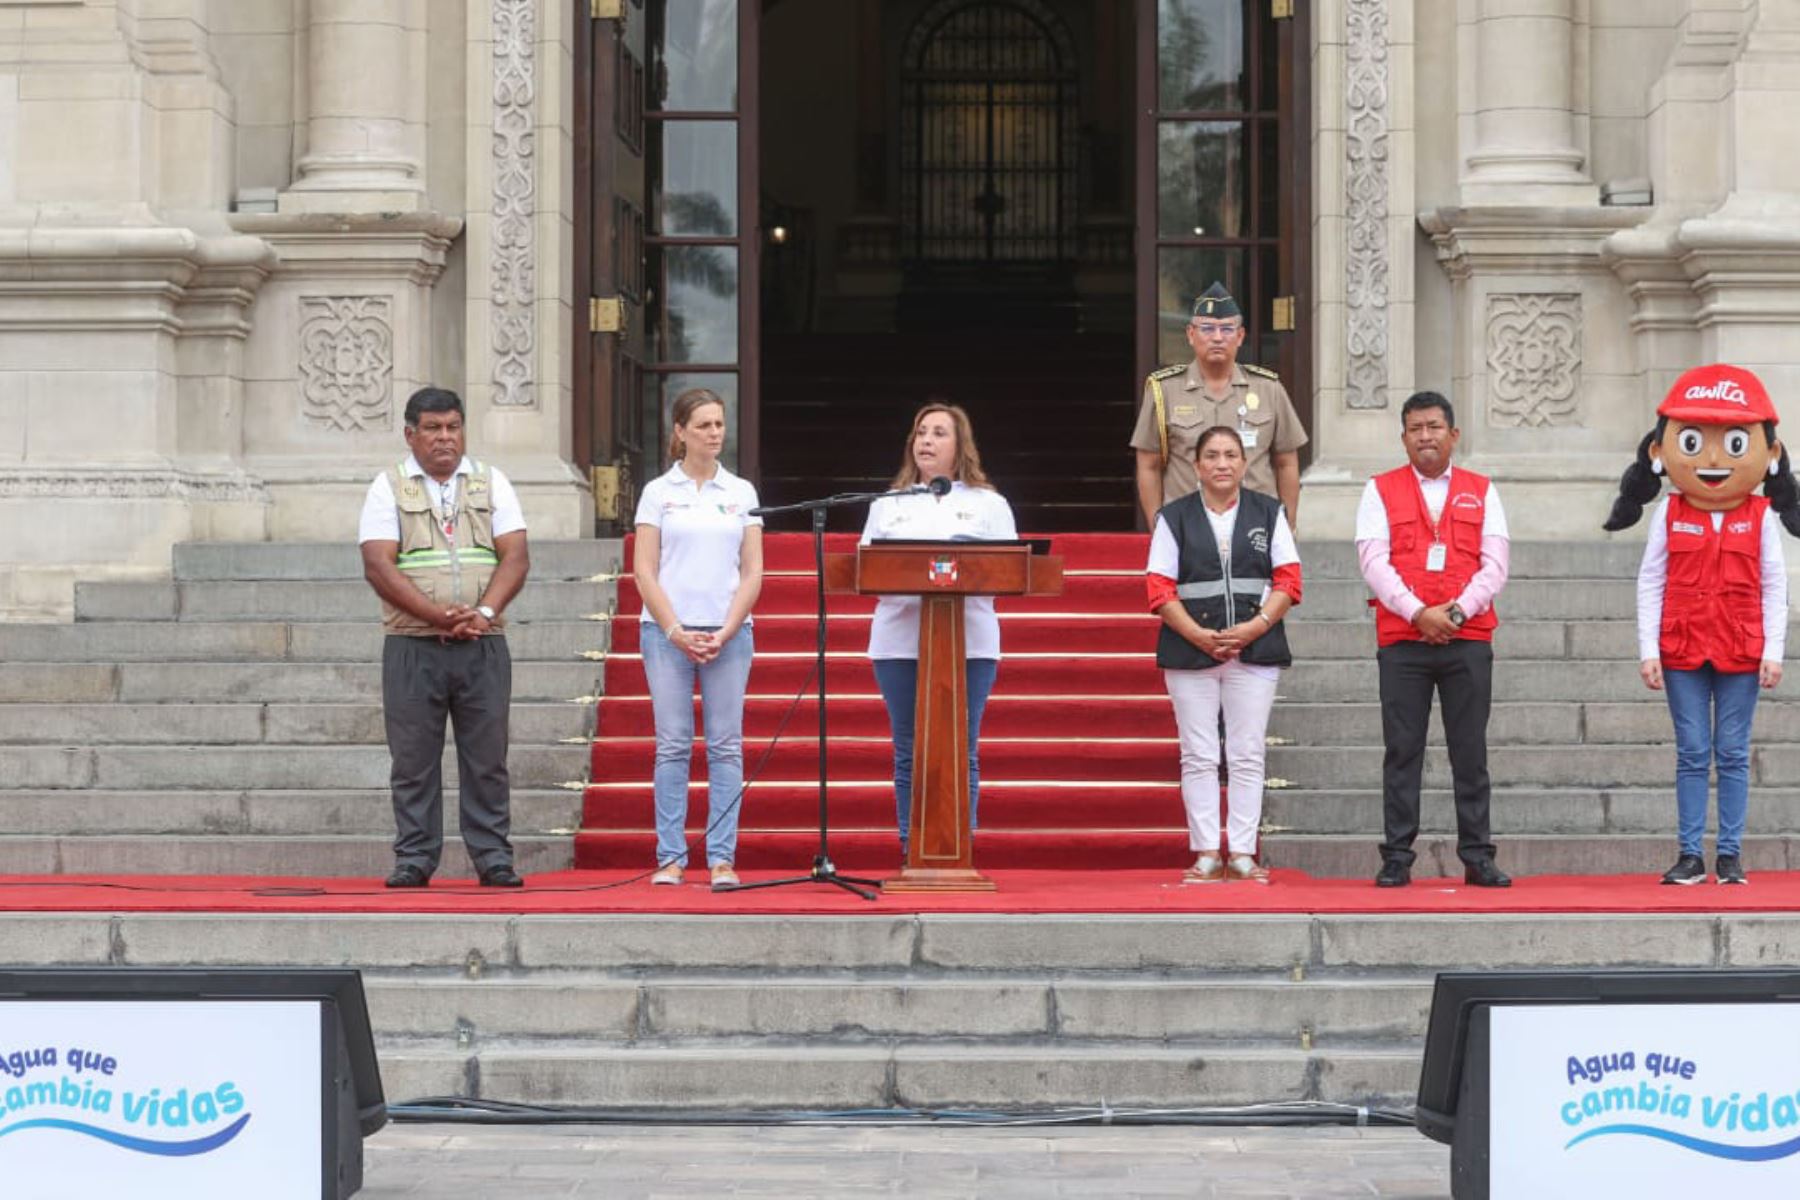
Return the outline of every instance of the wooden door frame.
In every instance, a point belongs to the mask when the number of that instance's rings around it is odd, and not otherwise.
[[[595,350],[589,319],[589,301],[597,292],[596,251],[614,239],[614,214],[598,181],[611,178],[618,147],[609,122],[599,119],[617,97],[616,58],[594,52],[602,19],[593,17],[587,3],[571,6],[575,29],[573,64],[573,189],[574,193],[572,343],[573,410],[571,428],[575,461],[592,468],[617,456],[611,433],[619,403],[641,403],[641,397],[615,395],[613,381]],[[739,0],[737,108],[739,340],[737,351],[738,439],[740,473],[755,481],[760,477],[761,246],[763,234],[760,210],[760,0]],[[629,0],[624,20],[647,20],[648,14],[641,0]],[[653,445],[661,431],[645,431]],[[597,439],[607,445],[604,453],[595,453]]]
[[[1285,176],[1280,208],[1285,235],[1278,248],[1278,270],[1289,282],[1289,293],[1295,297],[1295,330],[1285,341],[1280,363],[1265,364],[1277,370],[1297,409],[1303,428],[1313,429],[1316,338],[1313,334],[1312,126],[1310,57],[1311,3],[1297,0],[1292,17],[1275,21],[1277,39],[1278,139]],[[1136,290],[1137,309],[1135,351],[1138,366],[1146,371],[1158,367],[1155,301],[1157,293],[1157,131],[1160,102],[1158,92],[1157,0],[1136,0],[1137,129],[1135,134]],[[1271,318],[1266,311],[1255,314],[1260,328]],[[1311,442],[1302,451],[1303,461],[1310,458]]]

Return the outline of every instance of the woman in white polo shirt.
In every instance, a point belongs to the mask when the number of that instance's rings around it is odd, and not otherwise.
[[[1013,540],[1017,537],[1012,511],[984,474],[967,412],[953,404],[932,400],[915,414],[899,471],[890,485],[896,490],[947,477],[953,484],[943,496],[924,494],[883,499],[872,504],[861,540],[863,544],[879,539]],[[920,609],[919,597],[881,597],[873,617],[869,649],[876,680],[888,712],[894,747],[894,769],[898,832],[904,857],[909,831]],[[995,680],[1000,652],[999,626],[992,597],[964,598],[971,828],[976,824],[979,775],[978,735],[984,707]]]
[[[687,858],[685,830],[693,737],[693,695],[698,684],[707,754],[709,809],[706,851],[714,890],[738,885],[734,865],[742,777],[742,731],[744,700],[753,653],[750,613],[763,583],[761,519],[749,514],[758,504],[755,488],[719,463],[726,432],[724,401],[709,389],[690,389],[675,399],[668,472],[646,484],[637,508],[634,577],[642,602],[640,641],[656,729],[654,788],[659,856],[653,884],[680,885]]]

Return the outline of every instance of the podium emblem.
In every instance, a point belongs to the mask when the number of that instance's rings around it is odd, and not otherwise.
[[[942,587],[954,585],[957,581],[958,574],[957,561],[952,558],[938,558],[931,560],[928,570],[928,580],[933,586]]]

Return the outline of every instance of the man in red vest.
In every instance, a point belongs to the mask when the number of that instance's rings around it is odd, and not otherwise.
[[[1453,777],[1459,852],[1469,885],[1508,888],[1512,880],[1496,866],[1490,832],[1486,732],[1491,702],[1492,638],[1497,622],[1493,601],[1508,579],[1509,547],[1506,521],[1497,492],[1487,478],[1466,469],[1452,469],[1451,460],[1459,435],[1450,401],[1430,391],[1413,394],[1402,406],[1402,441],[1410,464],[1370,479],[1357,512],[1356,541],[1362,575],[1374,595],[1385,752],[1383,768],[1384,838],[1377,887],[1407,886],[1419,824],[1421,777],[1433,691],[1439,696]]]

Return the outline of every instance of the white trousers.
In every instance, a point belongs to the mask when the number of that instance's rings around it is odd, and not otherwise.
[[[1188,823],[1191,849],[1198,852],[1220,851],[1219,716],[1223,708],[1226,739],[1225,751],[1228,768],[1229,853],[1253,855],[1257,852],[1264,786],[1266,730],[1279,679],[1279,668],[1232,661],[1202,670],[1164,670],[1165,685],[1172,700],[1180,743],[1181,790]]]

